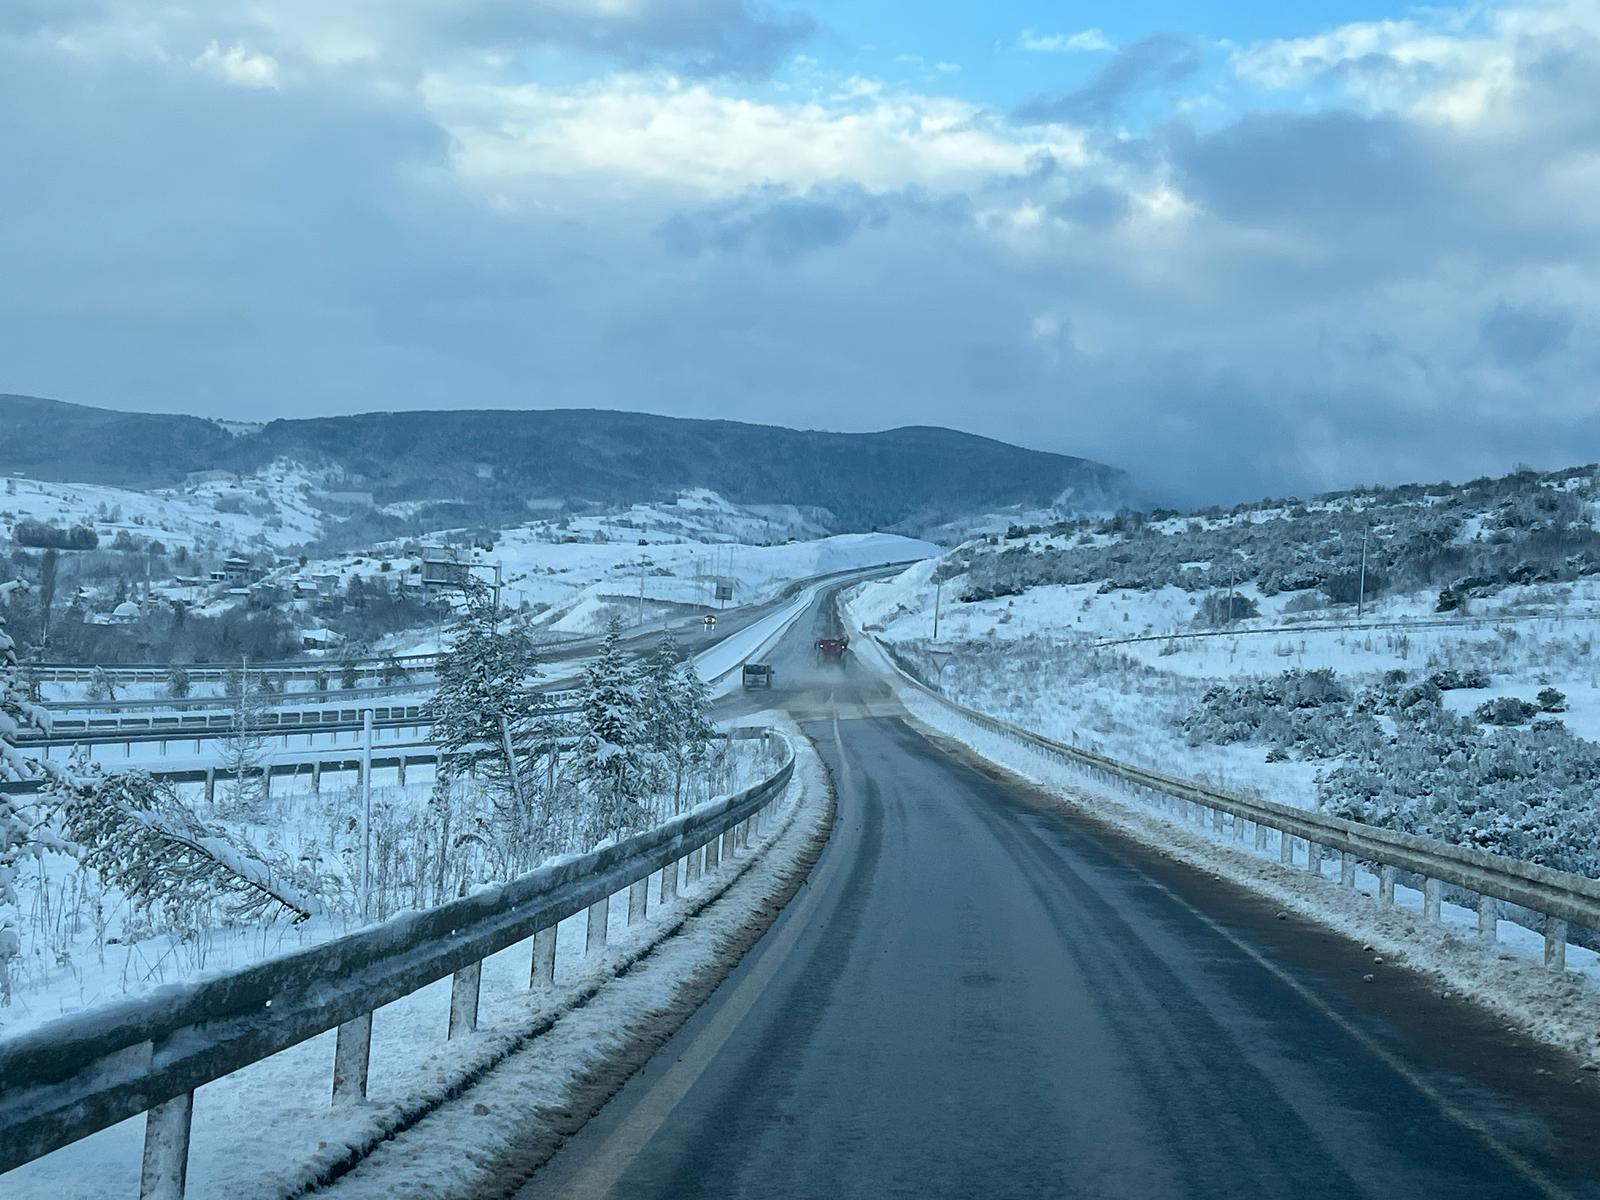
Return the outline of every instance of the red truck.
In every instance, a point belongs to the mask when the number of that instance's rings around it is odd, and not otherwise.
[[[849,642],[848,637],[841,636],[836,638],[820,638],[815,643],[818,665],[833,663],[845,666],[845,657]]]

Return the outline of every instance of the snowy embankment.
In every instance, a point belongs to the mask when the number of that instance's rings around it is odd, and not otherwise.
[[[1543,967],[1543,935],[1502,918],[1498,923],[1498,942],[1491,953],[1477,941],[1477,911],[1446,901],[1438,924],[1424,918],[1422,892],[1397,883],[1392,907],[1377,904],[1378,878],[1367,869],[1358,870],[1353,891],[1338,887],[1338,862],[1324,862],[1321,874],[1309,872],[1303,850],[1287,869],[1276,857],[1254,853],[1207,825],[1193,825],[1146,801],[995,732],[908,683],[869,634],[861,634],[858,651],[861,660],[887,680],[915,723],[1040,787],[1068,805],[1199,868],[1260,892],[1284,907],[1338,930],[1372,950],[1374,973],[1392,965],[1419,971],[1487,1006],[1542,1041],[1572,1052],[1585,1062],[1600,1064],[1600,954],[1569,945],[1564,973]],[[858,629],[883,617],[881,606],[861,602],[871,584],[844,606],[847,619]]]
[[[770,713],[761,719],[785,730],[796,749],[796,770],[778,818],[762,841],[659,907],[660,875],[650,878],[651,911],[641,923],[628,927],[625,904],[611,904],[608,946],[591,958],[584,957],[584,915],[570,918],[560,926],[555,989],[529,991],[529,945],[515,946],[484,961],[479,1032],[447,1042],[443,1039],[451,981],[445,978],[379,1011],[374,1018],[370,1102],[338,1109],[327,1105],[334,1036],[331,1031],[200,1089],[196,1094],[189,1180],[190,1195],[276,1198],[351,1169],[335,1187],[342,1195],[499,1194],[517,1175],[506,1156],[530,1165],[553,1150],[573,1116],[599,1106],[635,1064],[682,1022],[767,923],[806,870],[831,817],[831,797],[821,761],[799,730]],[[18,1200],[119,1200],[137,1193],[144,1120],[136,1117],[28,1165],[0,1179],[0,1193]]]

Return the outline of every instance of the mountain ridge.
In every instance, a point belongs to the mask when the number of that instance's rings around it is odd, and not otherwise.
[[[1089,459],[1018,447],[988,437],[935,426],[910,426],[866,433],[845,433],[611,410],[567,409],[523,410],[483,409],[380,411],[344,416],[274,419],[256,429],[180,414],[130,413],[38,397],[0,395],[0,471],[54,480],[148,488],[177,486],[191,473],[216,469],[249,472],[283,458],[334,472],[351,488],[371,492],[377,503],[450,497],[482,521],[525,519],[531,501],[560,500],[577,506],[660,500],[687,488],[707,488],[743,504],[799,504],[827,510],[842,531],[892,527],[917,528],[969,513],[1013,506],[1048,507],[1065,497],[1074,512],[1114,508],[1131,495],[1126,473]]]

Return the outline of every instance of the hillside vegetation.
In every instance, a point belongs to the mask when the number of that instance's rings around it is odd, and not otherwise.
[[[1600,622],[1600,484],[1593,466],[1448,484],[1367,489],[1184,513],[1158,512],[1020,528],[971,541],[941,559],[864,589],[855,610],[955,696],[978,707],[1123,758],[1240,790],[1600,877],[1595,795],[1600,773],[1600,680],[1593,643]],[[955,652],[940,674],[932,648],[932,607],[941,604],[939,647]]]

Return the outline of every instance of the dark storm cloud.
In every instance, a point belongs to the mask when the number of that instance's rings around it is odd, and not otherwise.
[[[1169,33],[1146,36],[1118,50],[1110,62],[1080,88],[1065,93],[1036,97],[1018,107],[1015,116],[1024,123],[1064,122],[1098,124],[1119,116],[1128,100],[1145,93],[1167,89],[1195,76],[1202,66],[1202,45],[1197,39]]]
[[[1481,341],[1490,355],[1502,365],[1510,367],[1525,366],[1547,360],[1567,347],[1573,335],[1574,319],[1569,312],[1514,305],[1501,302],[1484,317],[1480,326]]]

